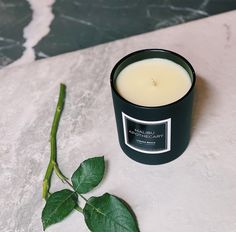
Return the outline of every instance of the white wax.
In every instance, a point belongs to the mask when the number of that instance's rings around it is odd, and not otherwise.
[[[178,100],[187,93],[191,86],[191,80],[189,75],[185,69],[181,66],[172,61],[166,59],[156,58],[150,58],[152,59],[147,59],[133,63],[124,68],[119,74],[116,81],[116,88],[119,94],[124,98],[129,101],[138,105],[145,106],[159,106],[168,104]]]

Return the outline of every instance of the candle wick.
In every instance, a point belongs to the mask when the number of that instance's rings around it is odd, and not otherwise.
[[[153,85],[156,86],[157,86],[157,81],[152,78]]]

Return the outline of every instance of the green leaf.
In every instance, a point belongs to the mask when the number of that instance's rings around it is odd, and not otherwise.
[[[105,166],[104,157],[95,157],[86,160],[82,162],[78,169],[76,170],[72,176],[71,180],[75,191],[82,194],[82,193],[86,193],[88,192],[98,185],[101,181],[104,175],[105,170]]]
[[[66,189],[56,192],[51,195],[50,196],[46,202],[46,204],[42,212],[42,218],[43,228],[44,230],[49,226],[58,222],[62,221],[65,217],[69,215],[74,208],[76,207],[78,198],[76,193],[70,190]]]
[[[139,231],[136,219],[133,213],[128,206],[116,197],[107,193],[99,197],[91,197],[87,202],[85,206],[84,211],[85,221],[89,229],[93,232],[137,232]]]

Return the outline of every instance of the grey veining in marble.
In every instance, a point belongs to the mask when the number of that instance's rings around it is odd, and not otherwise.
[[[108,166],[107,173],[101,187],[95,189],[91,194],[100,195],[106,191],[121,197],[129,203],[137,215],[141,232],[167,231],[172,232],[223,232],[236,232],[236,226],[236,171],[235,167],[236,159],[235,153],[236,143],[236,98],[235,91],[236,81],[235,77],[236,69],[236,11],[229,13],[169,28],[63,55],[38,61],[24,66],[19,66],[0,70],[0,204],[2,208],[0,212],[0,232],[42,232],[40,217],[44,202],[41,198],[42,179],[49,159],[49,134],[57,98],[60,81],[67,85],[66,103],[58,133],[58,160],[62,170],[69,177],[84,159],[97,155],[104,155]],[[170,49],[183,55],[191,62],[197,72],[197,89],[194,108],[192,137],[188,149],[179,159],[165,165],[155,166],[142,165],[131,160],[124,155],[118,144],[109,83],[109,75],[112,68],[117,61],[129,52],[151,46]],[[62,222],[48,228],[47,232],[88,232],[81,215],[75,212]],[[52,191],[61,189],[63,184],[54,177]]]

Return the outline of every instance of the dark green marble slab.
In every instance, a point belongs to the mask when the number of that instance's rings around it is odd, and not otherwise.
[[[96,0],[56,0],[53,11],[55,15],[55,19],[51,26],[51,30],[47,37],[41,40],[39,44],[35,48],[38,58],[42,55],[51,56],[88,47],[118,39],[178,24],[226,11],[236,9],[236,0],[145,0]]]
[[[171,26],[223,12],[236,9],[236,0],[56,0],[52,10],[55,17],[51,24],[49,33],[34,47],[37,59],[61,54],[107,42],[158,29]],[[0,0],[0,67],[5,66],[21,57],[24,50],[24,42],[23,31],[32,18],[32,13],[29,3],[25,0]]]
[[[24,50],[23,43],[24,43],[23,32],[24,27],[31,21],[32,17],[32,13],[30,9],[30,6],[27,1],[21,0],[0,0],[0,68],[18,59],[22,54]]]

